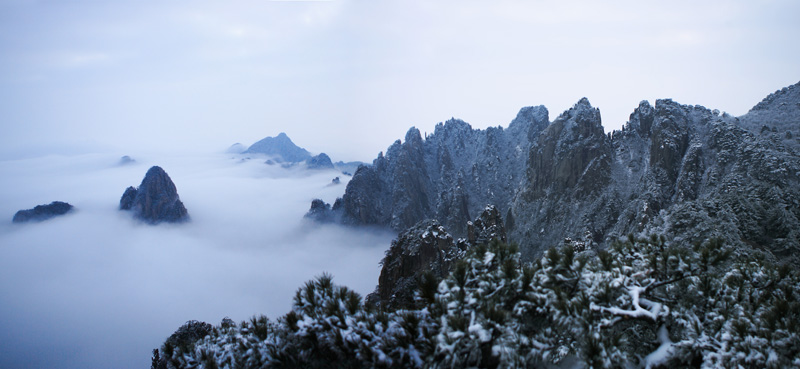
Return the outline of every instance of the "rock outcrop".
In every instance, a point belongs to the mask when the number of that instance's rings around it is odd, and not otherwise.
[[[55,201],[45,205],[38,205],[31,209],[21,210],[15,213],[12,220],[15,223],[19,223],[35,221],[43,221],[57,216],[66,214],[73,211],[74,207],[68,203],[59,201]]]
[[[274,157],[284,162],[293,163],[299,163],[312,158],[311,154],[306,150],[294,144],[290,138],[285,133],[281,132],[277,137],[267,137],[253,144],[242,153],[246,154],[259,153]]]
[[[339,210],[342,223],[386,226],[401,232],[424,219],[436,219],[456,237],[467,236],[466,222],[487,203],[494,203],[507,220],[509,239],[519,243],[524,258],[530,260],[570,236],[602,247],[625,234],[658,232],[677,242],[689,243],[717,236],[738,247],[763,250],[777,258],[800,257],[800,83],[770,95],[745,115],[738,118],[699,106],[683,105],[668,99],[640,103],[621,130],[606,134],[602,127],[600,113],[584,98],[550,123],[545,107],[524,107],[506,129],[499,127],[476,131],[463,121],[452,119],[436,126],[434,133],[423,138],[416,128],[409,129],[404,141],[398,140],[368,166],[360,167],[348,184]]]
[[[331,160],[329,156],[324,153],[320,153],[319,155],[312,157],[306,161],[307,167],[309,169],[334,169],[334,165]]]
[[[437,220],[424,220],[398,235],[397,239],[393,241],[382,262],[382,267],[377,290],[368,296],[368,302],[389,310],[412,307],[419,276],[425,272],[430,272],[438,278],[443,278],[448,274],[456,261],[462,258],[470,247],[496,239],[505,241],[505,230],[498,209],[491,205],[485,208],[480,217],[467,223],[471,234],[468,239],[455,239]]]
[[[135,217],[148,223],[153,224],[164,222],[183,222],[189,219],[187,210],[180,199],[175,185],[165,171],[157,166],[153,166],[147,172],[139,187],[128,187],[123,194],[120,201],[120,210],[132,211]]]
[[[341,203],[340,201],[335,202],[333,206],[320,199],[313,199],[310,209],[305,216],[305,218],[324,223],[330,223],[337,222],[339,219]]]

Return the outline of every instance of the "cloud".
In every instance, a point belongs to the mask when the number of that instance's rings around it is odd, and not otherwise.
[[[269,166],[258,160],[241,161],[228,155],[170,155],[132,153],[138,164],[118,167],[119,154],[92,154],[41,157],[0,162],[0,212],[7,219],[0,221],[0,314],[4,317],[0,323],[0,367],[121,368],[148,367],[150,351],[187,320],[194,319],[217,323],[226,315],[239,322],[255,314],[267,314],[272,320],[289,311],[294,291],[306,281],[326,271],[334,274],[336,283],[345,284],[366,295],[377,285],[379,262],[393,235],[339,227],[312,225],[301,219],[314,196],[331,202],[344,191],[344,185],[327,187],[334,175],[345,178],[335,171],[309,172]],[[150,165],[160,165],[170,174],[193,220],[188,224],[149,226],[138,222],[116,208],[123,189],[130,185],[138,185]],[[76,206],[76,212],[40,223],[19,225],[9,222],[15,211],[55,200],[67,201]]]

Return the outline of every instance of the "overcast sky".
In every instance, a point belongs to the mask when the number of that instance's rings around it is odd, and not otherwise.
[[[508,124],[522,106],[545,104],[552,119],[585,95],[601,111],[606,130],[618,129],[641,100],[669,97],[686,104],[699,104],[740,116],[769,93],[800,80],[800,1],[531,1],[527,2],[489,1],[47,1],[3,0],[0,4],[0,157],[80,151],[153,149],[183,151],[223,150],[233,142],[248,144],[284,131],[298,144],[314,152],[327,152],[336,160],[370,160],[413,125],[430,133],[436,123],[454,116],[479,128]]]

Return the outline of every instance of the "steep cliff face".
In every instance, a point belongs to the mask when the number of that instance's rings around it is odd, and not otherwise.
[[[524,257],[530,259],[567,237],[601,246],[629,233],[659,232],[678,242],[692,242],[719,236],[738,246],[764,250],[777,257],[800,256],[800,84],[782,89],[766,98],[747,114],[737,118],[698,106],[683,105],[668,99],[640,103],[621,130],[605,135],[599,112],[584,98],[549,124],[545,107],[523,108],[507,129],[474,130],[464,121],[453,120],[437,125],[434,133],[422,139],[418,130],[411,128],[404,143],[398,140],[370,166],[360,167],[348,185],[339,210],[343,223],[384,225],[400,231],[423,219],[435,218],[458,238],[467,235],[466,221],[486,204],[495,204],[507,220],[509,239],[519,243]]]
[[[711,237],[720,237],[735,245],[764,250],[780,258],[800,255],[800,239],[794,230],[798,225],[800,192],[798,155],[778,137],[756,136],[742,127],[741,121],[755,119],[747,115],[735,118],[698,106],[682,105],[670,100],[658,100],[654,108],[644,101],[635,111],[627,124],[603,143],[599,137],[570,146],[576,135],[557,131],[561,116],[542,134],[542,138],[531,150],[528,182],[523,185],[522,194],[511,204],[515,226],[509,237],[520,243],[525,257],[534,257],[567,236],[603,245],[628,233],[661,232],[677,242],[696,242]],[[569,175],[558,176],[561,161],[568,161],[573,175],[581,173],[581,180]],[[570,147],[560,153],[554,152],[552,162],[548,156],[552,145]],[[592,172],[591,160],[600,161],[599,170]],[[542,183],[553,183],[554,187],[542,189]],[[575,186],[582,181],[589,187]],[[575,116],[569,111],[562,116]],[[580,109],[580,102],[572,109]]]
[[[586,196],[607,183],[609,179],[609,162],[612,152],[610,143],[602,128],[599,110],[592,108],[588,100],[584,97],[573,107],[561,115],[539,135],[537,142],[531,149],[527,170],[528,185],[526,195],[527,199],[535,199],[550,194],[561,194],[578,198]]]
[[[178,195],[176,187],[169,176],[161,167],[153,166],[147,172],[138,188],[128,187],[123,194],[120,200],[120,210],[128,210],[133,212],[135,217],[152,224],[163,222],[180,222],[189,220],[188,212]]]
[[[548,111],[543,106],[523,108],[507,129],[495,127],[477,131],[461,120],[452,119],[437,125],[433,133],[424,138],[417,128],[411,128],[403,141],[398,140],[387,149],[386,155],[380,154],[371,166],[363,166],[358,169],[349,183],[342,199],[341,220],[347,224],[387,226],[399,231],[409,228],[422,219],[436,218],[456,236],[466,236],[466,224],[475,214],[479,214],[487,204],[497,204],[501,213],[507,211],[515,192],[523,181],[529,148],[548,123]]]

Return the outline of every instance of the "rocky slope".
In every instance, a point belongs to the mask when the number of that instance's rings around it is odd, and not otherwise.
[[[463,258],[468,249],[478,244],[485,244],[494,239],[505,242],[506,235],[502,219],[497,208],[493,206],[487,206],[479,217],[472,221],[467,222],[468,238],[455,239],[437,220],[423,220],[400,234],[392,243],[381,263],[382,267],[377,290],[366,298],[369,303],[391,311],[413,307],[413,294],[417,289],[418,280],[423,273],[430,272],[436,279],[441,279],[448,275],[456,261]]]
[[[74,208],[71,204],[59,201],[55,201],[45,205],[37,205],[32,209],[20,210],[13,216],[12,221],[15,223],[19,223],[35,221],[43,221],[57,216],[66,214],[72,211]]]
[[[550,123],[546,107],[524,107],[505,130],[501,127],[476,130],[463,121],[453,119],[437,125],[434,133],[424,138],[416,128],[409,129],[404,141],[398,140],[368,166],[360,167],[350,182],[332,218],[348,224],[388,226],[400,232],[425,219],[436,219],[456,236],[466,236],[466,221],[487,204],[496,204],[507,220],[510,239],[519,243],[524,257],[529,260],[567,237],[602,245],[629,233],[661,232],[677,242],[696,242],[716,235],[737,246],[758,249],[780,258],[800,256],[800,160],[797,149],[800,120],[800,85],[791,86],[770,95],[745,115],[737,118],[699,106],[683,105],[668,99],[657,100],[654,106],[643,100],[622,130],[604,134],[600,114],[585,97]]]
[[[147,172],[139,187],[127,187],[120,200],[120,210],[132,211],[135,217],[148,223],[155,224],[163,222],[180,222],[189,220],[188,212],[178,195],[176,187],[169,176],[161,167],[153,166]]]

